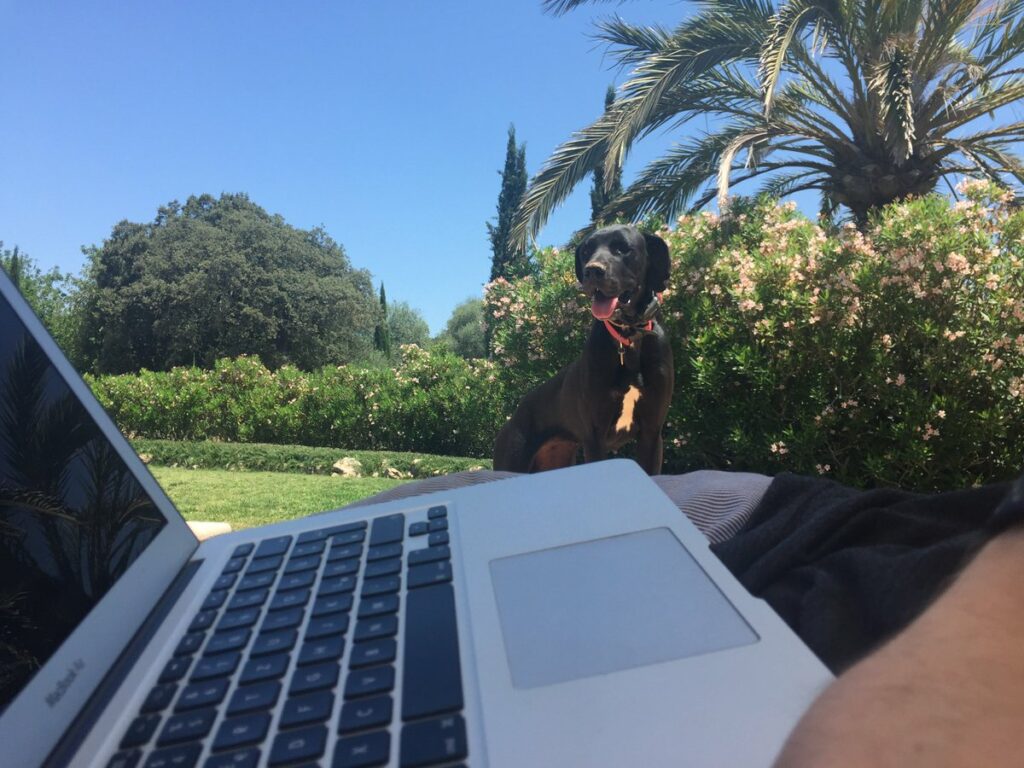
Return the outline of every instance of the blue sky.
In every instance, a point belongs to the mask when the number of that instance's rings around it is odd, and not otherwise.
[[[624,78],[593,39],[593,20],[618,13],[632,22],[674,25],[688,10],[680,2],[647,1],[589,6],[559,18],[542,13],[540,0],[486,0],[285,2],[0,2],[0,238],[8,248],[17,245],[41,265],[78,273],[84,262],[80,246],[101,243],[118,220],[151,221],[159,205],[200,193],[245,192],[261,206],[303,229],[322,224],[345,248],[354,265],[371,270],[376,286],[383,279],[390,301],[405,301],[422,312],[434,332],[441,330],[455,304],[479,294],[489,274],[490,253],[485,223],[494,217],[509,123],[514,123],[532,175],[559,144],[602,112],[605,87]],[[560,244],[589,218],[589,181],[556,214],[538,238],[541,244]],[[657,136],[637,148],[625,170],[627,179],[669,142]]]

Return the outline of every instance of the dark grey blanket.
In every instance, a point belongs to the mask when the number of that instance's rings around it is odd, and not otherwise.
[[[988,539],[1003,528],[1024,520],[1024,477],[1010,491],[1010,482],[962,491],[930,495],[888,489],[859,491],[826,480],[785,474],[776,477],[744,529],[731,539],[712,546],[717,555],[753,594],[766,600],[835,674],[840,672],[912,621],[939,593]]]

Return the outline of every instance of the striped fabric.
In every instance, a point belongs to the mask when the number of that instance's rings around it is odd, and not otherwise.
[[[771,483],[773,478],[762,475],[711,470],[702,470],[680,475],[657,475],[652,479],[674,503],[712,543],[719,543],[732,537],[744,527]],[[424,494],[464,487],[516,477],[516,473],[479,470],[441,476],[404,484],[351,504],[349,508],[413,497]]]

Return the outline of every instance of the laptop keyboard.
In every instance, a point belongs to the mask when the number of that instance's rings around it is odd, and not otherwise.
[[[333,526],[295,536],[276,537],[237,547],[125,734],[108,768],[253,768],[257,766],[323,766],[357,768],[395,763],[403,767],[464,765],[467,748],[446,507],[430,507],[425,519],[407,525],[403,514]],[[407,542],[426,537],[429,545],[403,551]]]

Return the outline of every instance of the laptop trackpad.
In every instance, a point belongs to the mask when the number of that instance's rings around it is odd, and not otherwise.
[[[490,565],[513,685],[517,688],[532,688],[696,655],[756,642],[758,637],[667,527],[496,559]]]

